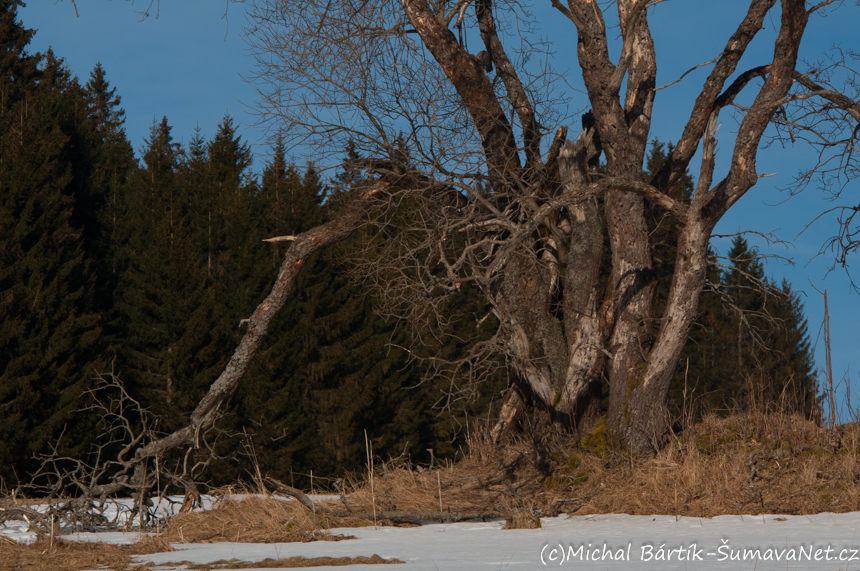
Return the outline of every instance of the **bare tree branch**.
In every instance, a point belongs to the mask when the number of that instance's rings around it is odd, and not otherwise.
[[[333,220],[297,236],[286,254],[276,281],[271,292],[250,317],[247,331],[221,375],[214,381],[206,395],[201,399],[191,415],[190,424],[164,437],[136,450],[135,458],[137,462],[159,455],[170,449],[188,445],[199,447],[200,434],[214,424],[220,408],[233,394],[265,335],[271,320],[284,304],[306,259],[317,250],[344,239],[359,227],[362,218],[388,185],[384,183],[377,183],[359,192],[347,208]]]

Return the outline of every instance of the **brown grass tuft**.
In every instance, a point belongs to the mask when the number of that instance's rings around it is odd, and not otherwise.
[[[626,513],[638,515],[662,514],[703,517],[732,514],[808,514],[826,511],[842,512],[860,510],[860,466],[857,445],[860,440],[856,424],[828,430],[796,416],[774,414],[769,416],[735,415],[725,418],[710,416],[675,439],[653,459],[640,459],[621,452],[600,455],[573,451],[568,457],[569,470],[563,471],[564,511],[571,513]]]
[[[535,508],[535,502],[529,499],[519,498],[515,500],[504,500],[502,504],[502,511],[505,515],[505,524],[502,529],[536,529],[541,528],[540,512]]]
[[[395,559],[385,559],[375,554],[369,557],[362,556],[356,557],[325,557],[311,558],[295,557],[279,559],[267,559],[257,562],[250,562],[235,560],[222,560],[205,564],[198,564],[186,562],[175,562],[168,565],[184,565],[190,570],[208,571],[216,569],[284,568],[301,568],[325,566],[340,566],[370,564],[401,564],[405,562]]]
[[[109,544],[55,540],[52,545],[48,539],[43,539],[28,545],[15,543],[4,543],[0,551],[0,571],[55,571],[59,569],[66,571],[80,571],[99,568],[116,570],[137,569],[141,564],[132,556],[172,551],[171,547],[160,538],[146,537],[137,543],[129,545],[113,545]]]
[[[171,518],[161,537],[172,543],[198,543],[228,541],[254,543],[329,541],[342,540],[348,537],[328,533],[325,529],[345,525],[340,519],[312,512],[296,501],[286,501],[279,499],[252,495],[243,497],[224,495],[212,509],[204,512],[182,513]]]
[[[860,510],[860,427],[856,423],[828,429],[795,415],[773,414],[765,416],[738,414],[723,418],[711,415],[672,439],[655,458],[641,458],[619,449],[606,434],[594,434],[578,443],[552,432],[497,448],[481,438],[472,438],[469,456],[455,465],[419,473],[403,465],[388,466],[375,474],[376,503],[383,512],[439,512],[438,480],[441,484],[444,512],[463,513],[497,512],[505,516],[508,528],[531,527],[540,515],[614,513],[638,515],[660,514],[702,517],[733,514],[804,514]],[[369,487],[358,483],[346,500],[354,512],[369,512],[373,507]]]
[[[438,467],[431,470],[417,469],[402,461],[387,464],[376,469],[373,494],[367,483],[351,482],[351,490],[344,503],[328,506],[343,511],[345,506],[353,513],[365,515],[372,512],[374,496],[381,521],[390,524],[385,518],[392,513],[400,514],[401,522],[406,514],[415,514],[413,521],[438,516],[446,519],[453,514],[464,514],[473,517],[497,517],[501,515],[509,520],[509,525],[518,528],[532,528],[540,525],[536,510],[537,504],[532,498],[520,499],[516,489],[520,484],[511,487],[519,478],[515,470],[523,458],[523,451],[517,448],[505,448],[485,447],[482,441],[471,443],[472,454],[457,463]]]

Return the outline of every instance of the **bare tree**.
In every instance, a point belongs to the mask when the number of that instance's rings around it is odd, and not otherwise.
[[[576,142],[567,141],[566,81],[549,64],[550,45],[534,32],[540,25],[526,6],[514,0],[325,0],[252,0],[248,35],[259,64],[257,76],[264,114],[291,144],[312,149],[319,162],[331,160],[351,142],[366,160],[359,165],[375,177],[402,182],[378,210],[376,220],[399,225],[397,239],[379,248],[367,273],[376,276],[390,312],[404,319],[424,316],[444,326],[444,300],[468,284],[481,290],[498,326],[494,338],[477,342],[459,364],[472,367],[488,354],[504,355],[517,374],[516,390],[508,396],[497,434],[527,401],[548,413],[546,418],[584,431],[596,420],[601,379],[607,377],[610,388],[608,424],[636,453],[653,453],[666,431],[666,400],[670,381],[694,320],[706,274],[709,240],[716,223],[758,182],[758,149],[771,138],[794,142],[802,138],[820,148],[820,159],[799,182],[843,183],[855,176],[858,123],[856,72],[844,62],[856,57],[849,53],[799,70],[798,51],[811,17],[842,4],[833,0],[813,4],[799,0],[752,0],[716,57],[666,165],[649,181],[642,171],[657,88],[657,55],[648,22],[654,6],[666,0],[619,0],[605,5],[594,0],[551,0],[557,14],[567,19],[577,38],[576,59],[591,107]],[[655,316],[648,209],[665,213],[677,228],[677,258],[666,310]],[[716,180],[716,132],[722,111],[733,107],[739,122],[725,176]],[[769,16],[779,27],[769,63],[741,70],[738,64]],[[690,200],[679,201],[666,191],[690,168],[697,151],[701,151],[697,184]],[[857,247],[850,209],[844,231],[834,243],[845,253]],[[606,286],[599,275],[606,226],[612,263]],[[614,40],[621,51],[616,61],[609,56]],[[616,41],[607,20],[620,26]],[[604,167],[594,168],[601,153]]]

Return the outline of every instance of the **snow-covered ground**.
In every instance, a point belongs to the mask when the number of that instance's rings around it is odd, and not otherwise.
[[[142,560],[162,564],[183,560],[200,563],[233,558],[250,561],[259,561],[266,558],[379,555],[385,558],[395,557],[408,563],[395,569],[402,571],[506,570],[557,567],[576,569],[616,570],[642,569],[679,570],[755,569],[838,570],[860,569],[860,513],[804,516],[723,516],[710,519],[615,515],[544,518],[542,530],[502,530],[502,522],[444,524],[425,525],[417,528],[367,528],[336,530],[356,536],[354,541],[259,545],[227,543],[176,546],[184,551],[144,556]],[[388,566],[367,565],[338,568],[369,571],[392,570]]]
[[[397,558],[408,563],[394,568],[401,571],[522,570],[549,567],[604,570],[654,569],[667,570],[860,570],[860,512],[844,514],[822,514],[807,516],[721,516],[710,519],[667,516],[598,515],[590,516],[543,518],[541,530],[503,530],[501,521],[448,524],[430,524],[413,528],[351,528],[332,531],[356,536],[355,541],[266,544],[223,543],[174,545],[179,551],[141,556],[141,561],[153,563],[163,570],[184,568],[170,563],[181,561],[201,563],[233,558],[248,561],[260,561],[267,558],[379,555],[384,558]],[[135,541],[137,534],[100,533],[72,536],[80,540],[102,540],[116,543]],[[345,571],[390,571],[392,567],[375,565],[337,567]],[[15,525],[9,521],[2,534],[15,538]]]

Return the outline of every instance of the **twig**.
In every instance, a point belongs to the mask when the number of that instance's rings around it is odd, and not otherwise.
[[[831,440],[834,427],[836,424],[836,417],[834,393],[832,372],[831,359],[830,321],[829,316],[827,294],[827,290],[824,289],[823,297],[824,299],[824,338],[826,353],[826,375],[828,383],[828,393],[830,408],[830,418]]]
[[[442,499],[441,482],[440,475],[438,471],[437,472],[437,481],[439,497],[439,502],[440,514],[444,514]]]
[[[366,448],[368,459],[368,469],[371,488],[371,492],[373,511],[373,516],[374,528],[377,529],[376,504],[374,485],[373,465],[372,452],[372,448],[368,438],[366,430],[364,432],[365,436]]]
[[[724,53],[720,53],[717,57],[711,60],[702,63],[695,66],[684,73],[676,80],[669,83],[660,87],[655,88],[652,90],[656,91],[664,89],[681,81],[687,75],[693,71],[707,65],[717,62]]]

